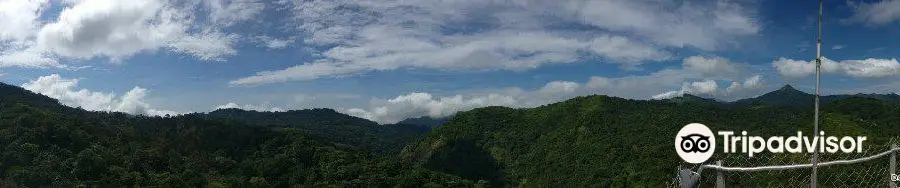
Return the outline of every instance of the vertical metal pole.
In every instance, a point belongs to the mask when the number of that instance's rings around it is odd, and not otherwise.
[[[895,188],[897,187],[896,184],[890,176],[892,176],[896,175],[896,151],[891,153],[889,165],[890,169],[889,180],[889,187],[891,188]],[[895,143],[891,145],[891,150],[894,150],[896,147],[897,149],[897,144]]]
[[[813,135],[818,137],[819,129],[819,101],[820,71],[822,60],[821,56],[822,28],[822,21],[823,1],[819,0],[820,4],[818,18],[818,31],[817,40],[816,63],[816,78],[815,85],[816,83],[815,96],[814,127]],[[811,187],[814,188],[817,186],[817,179],[818,147],[814,147],[813,150],[812,164]]]
[[[725,183],[724,180],[724,175],[723,171],[719,170],[717,170],[717,174],[716,187],[719,188],[724,188]],[[718,160],[715,164],[721,167],[722,165],[722,160]]]

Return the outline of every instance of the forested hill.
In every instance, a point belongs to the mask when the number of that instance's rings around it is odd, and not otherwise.
[[[767,105],[788,106],[799,106],[806,107],[813,106],[814,102],[814,95],[810,94],[800,91],[789,85],[784,86],[771,92],[762,95],[757,97],[739,100],[732,103],[733,104],[741,106],[754,105],[759,105],[763,104]],[[823,100],[822,102],[827,102]]]
[[[308,136],[341,144],[363,148],[382,155],[394,155],[408,143],[427,132],[430,128],[404,123],[380,125],[376,122],[340,113],[332,109],[316,109],[294,110],[283,112],[259,112],[231,108],[233,109],[218,109],[205,115],[214,118],[233,120],[252,125],[276,128],[292,128],[302,132]]]
[[[20,87],[11,85],[4,83],[0,83],[0,103],[5,104],[25,104],[32,107],[50,110],[57,112],[76,110],[62,105],[55,99],[31,92]]]
[[[663,187],[673,177],[678,166],[683,165],[672,147],[672,140],[679,129],[688,123],[701,122],[716,130],[750,130],[759,135],[793,135],[797,131],[812,132],[812,106],[799,108],[795,101],[813,99],[787,86],[779,90],[762,96],[743,106],[688,96],[667,100],[634,100],[603,96],[578,97],[566,101],[528,109],[517,109],[502,107],[487,107],[459,113],[451,120],[430,132],[422,139],[406,147],[400,156],[403,160],[437,171],[455,175],[475,181],[481,180],[495,186],[558,187]],[[827,101],[827,108],[823,108],[821,130],[827,130],[829,135],[867,135],[871,145],[886,144],[888,139],[900,137],[900,132],[894,131],[900,124],[900,102],[883,98],[863,95],[850,95]],[[779,181],[780,176],[757,176],[740,180],[746,186],[763,185]],[[783,164],[785,161],[761,161],[770,164]],[[786,177],[802,177],[802,174],[787,174]],[[721,159],[723,155],[714,155],[712,161]],[[849,180],[845,186],[859,186]],[[800,157],[799,162],[807,162],[808,158]],[[866,174],[857,174],[844,177],[861,176]],[[848,170],[834,166],[835,170]]]
[[[663,100],[677,103],[692,102],[727,106],[738,107],[747,107],[763,105],[784,107],[797,108],[808,108],[814,106],[814,95],[796,89],[790,85],[784,85],[778,89],[756,97],[737,100],[730,102],[720,101],[689,94],[684,95]],[[860,98],[868,98],[885,101],[900,101],[900,95],[893,93],[889,94],[859,93],[857,94],[826,95],[820,96],[820,105],[828,105],[833,102],[838,100],[857,97]]]
[[[340,187],[369,187],[393,185],[404,187],[440,186],[453,187],[472,185],[471,181],[398,162],[390,157],[375,156],[365,145],[357,146],[338,138],[349,135],[311,133],[312,124],[322,123],[323,129],[341,127],[370,127],[374,124],[344,117],[328,121],[337,116],[331,115],[306,122],[311,124],[299,126],[270,127],[246,124],[240,121],[203,114],[190,114],[164,118],[128,115],[123,113],[91,112],[61,105],[55,100],[11,85],[0,84],[0,187],[250,187]]]
[[[814,104],[814,95],[800,91],[790,85],[786,85],[776,90],[757,97],[739,100],[729,103],[736,106],[743,107],[754,105],[768,105],[792,107],[812,107]],[[822,105],[827,105],[837,100],[855,97],[866,98],[870,98],[888,101],[900,101],[900,96],[895,93],[887,94],[866,94],[861,93],[857,94],[827,95],[819,97]]]
[[[447,121],[453,117],[451,116],[439,118],[438,118],[427,116],[421,116],[423,117],[413,118],[408,118],[397,123],[400,124],[405,124],[422,126],[430,128],[434,128],[439,126]]]
[[[702,122],[714,129],[722,128],[755,130],[761,133],[787,135],[797,130],[810,131],[812,112],[807,108],[784,108],[785,102],[805,100],[809,96],[776,94],[759,96],[745,105],[736,105],[689,95],[669,100],[634,100],[603,96],[586,96],[533,108],[486,107],[459,113],[433,129],[404,124],[382,125],[327,109],[298,110],[283,112],[260,112],[229,109],[167,117],[151,117],[105,112],[92,112],[60,105],[57,100],[10,85],[0,84],[0,187],[125,187],[495,187],[634,187],[660,187],[670,180],[680,161],[672,150],[672,137],[686,123]],[[823,128],[831,134],[868,135],[871,143],[883,143],[899,134],[895,129],[900,121],[900,103],[889,95],[849,95],[829,99],[823,109]],[[775,181],[777,177],[750,179],[747,185],[754,185],[755,181]]]

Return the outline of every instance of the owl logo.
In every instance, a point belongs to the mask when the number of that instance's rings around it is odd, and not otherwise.
[[[709,138],[711,137],[698,134],[691,134],[686,136],[682,136],[681,148],[684,152],[688,153],[701,152],[707,152],[710,147]]]
[[[692,123],[683,127],[676,135],[674,144],[677,154],[686,162],[696,164],[702,163],[708,160],[713,155],[716,146],[715,138],[712,131],[705,125],[698,123]]]

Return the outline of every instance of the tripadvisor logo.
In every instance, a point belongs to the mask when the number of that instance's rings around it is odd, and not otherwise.
[[[862,152],[863,144],[867,137],[863,136],[852,137],[848,136],[839,137],[833,136],[826,136],[824,131],[820,131],[819,135],[815,135],[811,138],[803,135],[802,131],[798,131],[796,135],[787,137],[779,136],[773,136],[766,138],[759,136],[748,136],[748,131],[741,131],[740,135],[736,135],[734,131],[718,131],[717,135],[721,136],[722,144],[722,151],[725,153],[745,153],[752,158],[755,154],[767,151],[773,153],[800,153],[804,152],[811,153],[816,150],[820,153],[835,153],[839,151],[845,153]],[[683,127],[677,134],[675,140],[675,148],[677,153],[684,161],[695,164],[707,161],[715,151],[716,147],[716,138],[708,127],[702,124],[696,123],[692,123]]]
[[[692,123],[683,127],[678,133],[675,140],[676,151],[681,158],[687,162],[692,163],[702,163],[709,159],[715,151],[716,143],[716,139],[713,135],[712,131],[709,128],[702,124],[696,123]]]

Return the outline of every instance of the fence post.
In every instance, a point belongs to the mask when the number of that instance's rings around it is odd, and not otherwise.
[[[725,183],[724,180],[724,175],[723,171],[719,170],[716,171],[717,175],[716,186],[718,188],[724,188]],[[717,165],[721,167],[722,165],[722,160],[718,160],[716,163]]]
[[[889,164],[889,168],[890,173],[889,178],[889,187],[891,188],[895,188],[897,187],[895,182],[893,182],[893,178],[891,176],[897,175],[896,174],[896,151],[891,153]],[[898,147],[896,143],[893,143],[891,147],[891,150],[893,150]]]

